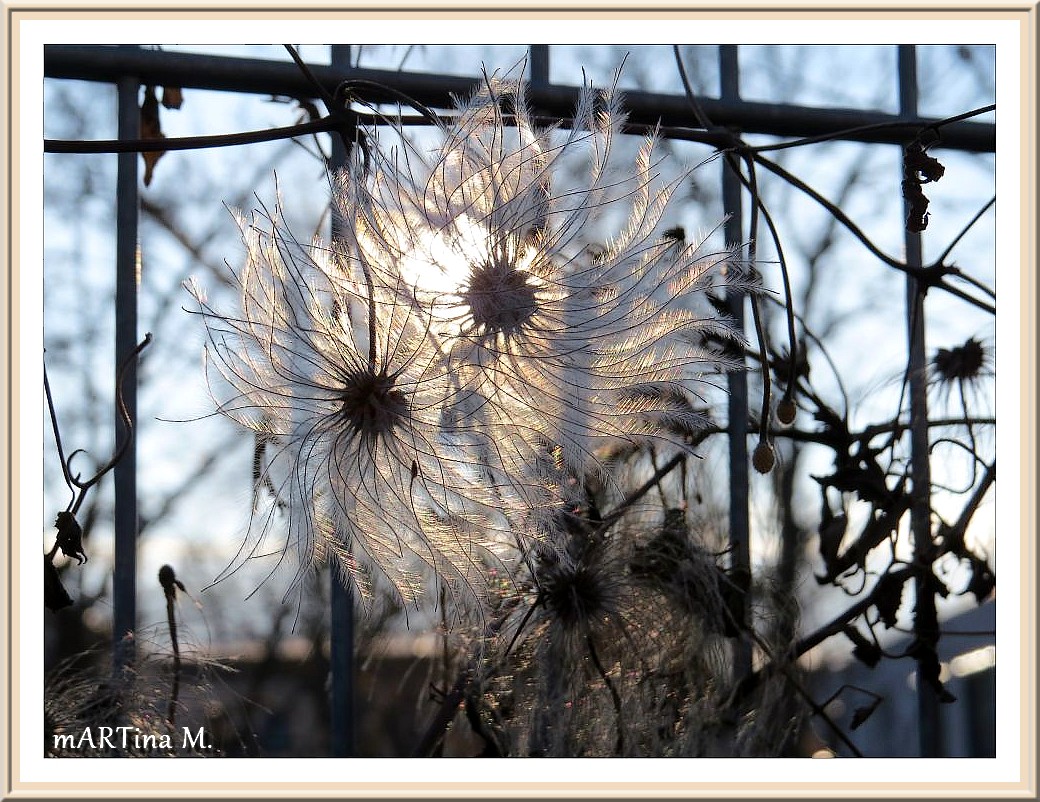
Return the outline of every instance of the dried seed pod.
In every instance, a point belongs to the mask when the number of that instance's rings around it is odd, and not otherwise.
[[[777,409],[777,418],[780,423],[786,426],[791,425],[795,420],[797,413],[797,409],[793,400],[785,397],[779,403]]]
[[[762,474],[770,473],[776,461],[775,454],[771,444],[763,440],[758,445],[753,453],[752,459],[752,463],[755,470]]]

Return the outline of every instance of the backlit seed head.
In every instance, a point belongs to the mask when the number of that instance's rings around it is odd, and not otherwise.
[[[984,344],[972,337],[961,345],[951,349],[939,348],[932,361],[934,374],[940,383],[949,383],[971,381],[981,377],[990,359]]]
[[[568,628],[588,627],[611,610],[611,594],[608,588],[609,578],[595,565],[583,562],[558,564],[542,574],[541,587],[546,607],[562,625]]]

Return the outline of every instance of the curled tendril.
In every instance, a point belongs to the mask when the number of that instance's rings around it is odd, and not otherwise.
[[[84,562],[86,558],[78,538],[70,539],[69,533],[80,528],[75,521],[75,516],[82,504],[88,490],[99,482],[124,456],[134,438],[134,424],[123,395],[123,386],[127,371],[140,353],[151,342],[152,336],[149,332],[145,337],[121,362],[118,371],[115,391],[117,410],[124,426],[123,437],[110,459],[85,480],[78,474],[73,474],[71,464],[76,454],[87,453],[82,449],[77,449],[65,457],[55,409],[45,366],[44,371],[44,388],[63,477],[73,496],[65,511],[59,514],[55,524],[59,529],[58,540],[47,556],[52,560],[59,548],[66,554]]]

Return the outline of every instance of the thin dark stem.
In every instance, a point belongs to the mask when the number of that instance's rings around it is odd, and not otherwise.
[[[433,125],[439,127],[443,124],[445,117],[401,91],[375,82],[362,79],[350,79],[343,82],[336,87],[336,97],[341,98],[344,104],[352,100],[350,94],[353,89],[368,89],[392,96],[401,104],[406,105],[418,112],[420,116],[407,118],[395,117],[392,120],[376,111],[372,116],[376,121],[395,126],[400,124],[423,125]],[[357,100],[370,108],[375,108],[365,101]],[[505,115],[507,119],[512,119],[511,115]]]
[[[945,283],[941,279],[952,272],[949,268],[941,266],[923,267],[914,267],[890,256],[879,249],[870,239],[840,208],[803,181],[792,174],[778,164],[755,153],[753,157],[756,162],[803,192],[822,206],[874,255],[885,264],[915,278],[924,286],[935,286],[991,314],[995,314],[996,310],[994,306]]]
[[[843,409],[847,412],[850,406],[848,393],[843,380],[835,363],[822,339],[811,330],[803,316],[770,295],[766,294],[762,297],[772,302],[786,311],[800,324],[805,337],[815,343],[820,352],[830,367],[843,401]],[[765,218],[772,231],[771,217],[765,214]],[[796,378],[792,376],[790,383],[792,387],[796,384]],[[793,350],[789,356],[793,361],[797,354]],[[794,333],[793,323],[789,331],[789,337]]]
[[[829,697],[819,704],[824,708],[841,695],[846,690],[858,691],[875,699],[882,699],[885,698],[876,693],[867,689],[846,683],[841,686]]]
[[[982,207],[962,229],[937,259],[935,260],[934,265],[942,265],[958,243],[970,230],[979,219],[991,208],[995,205],[996,199],[996,195]],[[978,284],[974,285],[985,291],[992,292],[987,288]],[[967,280],[967,277],[960,276],[964,278]]]
[[[322,101],[331,115],[336,115],[338,109],[338,105],[334,97],[326,90],[324,86],[314,75],[307,64],[303,60],[294,46],[290,44],[282,44],[296,65],[310,84],[317,92]]]
[[[685,461],[686,457],[685,453],[679,453],[674,456],[658,470],[642,485],[617,506],[613,511],[605,516],[594,534],[596,538],[603,534],[623,516],[625,512],[661,481],[665,476]]]
[[[73,514],[78,511],[88,489],[94,485],[120,461],[133,441],[134,435],[134,424],[126,405],[123,394],[123,382],[126,372],[132,363],[140,353],[151,341],[152,337],[151,333],[147,333],[142,341],[126,356],[121,364],[117,375],[116,392],[117,410],[124,425],[124,437],[109,461],[99,468],[91,478],[83,482],[77,477],[70,477],[72,482],[79,490],[79,495],[71,510]],[[76,452],[69,456],[70,461]]]
[[[714,128],[712,123],[704,111],[702,106],[692,88],[692,84],[689,80],[678,45],[673,45],[673,52],[684,90],[692,111],[698,122],[705,130],[710,130]]]
[[[996,104],[989,105],[958,114],[928,125],[926,128],[937,129],[943,126],[961,121],[977,116],[997,110],[996,109]]]
[[[848,747],[855,757],[864,758],[863,754],[851,739],[826,712],[822,706],[817,703],[810,697],[806,691],[796,684],[795,686],[808,703],[814,714],[823,720],[844,744]]]
[[[946,268],[949,275],[973,286],[995,300],[997,295],[992,288],[978,280],[968,275],[958,268],[954,266],[950,266]]]
[[[341,123],[327,116],[321,119],[283,127],[229,134],[164,138],[160,139],[94,140],[62,140],[44,139],[44,153],[76,153],[80,154],[161,152],[183,150],[190,150],[242,145],[293,138],[305,135],[335,130]]]
[[[57,449],[64,478],[73,495],[67,511],[75,515],[81,506],[87,491],[96,484],[120,461],[132,442],[134,434],[134,427],[124,400],[122,387],[125,374],[131,363],[152,340],[149,332],[143,340],[124,359],[117,374],[116,399],[118,412],[125,428],[124,437],[108,462],[103,465],[87,480],[82,480],[71,472],[71,461],[81,450],[74,451],[66,458],[64,452],[55,410],[46,369],[44,365],[44,387]]]
[[[798,348],[795,327],[795,320],[793,296],[788,268],[778,230],[769,211],[762,201],[758,188],[756,173],[753,160],[748,158],[746,162],[748,169],[748,178],[745,184],[754,199],[756,204],[755,208],[759,211],[765,221],[777,253],[786,303],[781,305],[785,312],[789,345],[789,353],[792,366],[792,371]],[[792,380],[788,385],[787,392],[791,393]]]
[[[788,659],[796,659],[829,638],[841,632],[845,626],[866,612],[876,601],[877,596],[884,583],[878,582],[867,596],[848,608],[826,624],[822,626],[812,633],[796,642],[788,654]],[[885,582],[904,581],[912,576],[914,569],[909,567],[903,567],[890,572],[885,575]]]
[[[624,737],[622,705],[620,696],[614,684],[608,675],[598,656],[591,635],[586,635],[586,642],[590,657],[598,673],[603,680],[611,695],[616,716],[617,733],[615,750],[618,756],[624,756]]]
[[[179,696],[179,691],[181,664],[175,616],[175,599],[173,593],[166,593],[166,605],[168,625],[173,653],[173,674],[171,695],[168,706],[167,720],[172,729],[175,725],[176,708]]]
[[[299,69],[320,98],[325,106],[329,115],[326,119],[334,123],[333,129],[340,138],[343,144],[345,154],[349,154],[350,149],[356,137],[357,129],[357,116],[340,98],[340,93],[337,88],[335,95],[330,94],[299,55],[294,46],[286,44],[284,46]]]
[[[995,473],[996,465],[994,461],[987,468],[979,484],[955,523],[947,534],[945,540],[949,542],[955,542],[962,540],[968,525],[981,504],[984,497],[990,487],[995,481]]]
[[[288,126],[252,131],[215,135],[204,135],[155,139],[98,140],[68,140],[44,139],[44,153],[100,154],[129,152],[137,153],[203,149],[253,144],[335,131],[343,126],[341,122],[330,116]],[[646,135],[657,131],[661,137],[693,141],[724,148],[732,145],[732,135],[716,131],[707,132],[674,126],[664,127],[635,123],[626,123],[622,128],[627,134]],[[383,114],[354,112],[360,124],[376,126],[389,125],[406,127],[431,125],[431,118],[423,115],[395,117],[392,121]],[[559,125],[566,129],[571,122],[553,117],[535,116],[532,120],[541,125]],[[439,124],[451,118],[450,114],[434,115]],[[343,84],[348,87],[362,82],[351,81]],[[508,120],[512,115],[503,115]]]
[[[755,162],[778,176],[807,195],[821,205],[866,247],[870,252],[887,265],[905,273],[918,277],[923,271],[919,268],[913,268],[901,261],[890,256],[879,249],[870,239],[839,207],[803,181],[775,162],[754,153],[753,158]]]
[[[451,689],[446,693],[438,710],[413,753],[413,757],[428,757],[437,744],[441,742],[448,727],[457,714],[459,707],[464,702],[466,690],[474,678],[479,662],[479,655],[474,654],[467,665],[461,669]],[[514,598],[505,611],[486,625],[484,635],[487,640],[497,635],[519,601]]]
[[[543,595],[540,590],[534,602],[530,606],[521,621],[503,656],[508,657],[534,612],[543,600]]]
[[[158,578],[165,596],[168,626],[171,640],[174,667],[170,700],[168,705],[167,720],[171,731],[175,725],[176,708],[178,703],[181,668],[181,663],[175,613],[176,594],[178,589],[185,591],[183,583],[177,579],[173,567],[164,564],[159,571]]]
[[[69,506],[70,510],[74,502],[76,493],[64,453],[55,408],[52,397],[47,373],[46,364],[43,365],[43,375],[45,394],[53,430],[55,442],[64,479],[69,489],[73,494],[73,500]]]
[[[901,129],[914,124],[905,120],[892,121],[848,128],[838,132],[803,138],[765,145],[750,147],[750,152],[757,153],[768,152],[841,139],[845,139],[858,134],[889,129]],[[996,110],[996,105],[992,104],[929,124],[921,124],[923,130],[936,129],[946,125],[961,121]]]
[[[751,202],[749,229],[749,261],[752,271],[757,275],[756,261],[757,257],[757,240],[759,215],[762,205],[755,175],[753,162],[748,158],[747,163],[749,174],[747,180],[743,176],[736,158],[730,156],[726,159],[731,169],[744,186],[748,188]],[[759,421],[759,430],[760,442],[769,443],[769,429],[771,389],[771,377],[768,365],[763,365],[762,375],[762,404]],[[752,293],[750,297],[752,317],[761,353],[770,352],[757,294]]]
[[[657,457],[656,450],[652,445],[648,449],[648,454],[653,468],[655,472],[659,470],[660,467],[657,462]],[[662,506],[663,508],[668,509],[670,506],[662,485],[658,483],[657,487]]]
[[[824,710],[824,706],[816,702],[809,692],[791,671],[788,664],[777,661],[768,645],[758,633],[750,626],[740,627],[760,649],[770,661],[769,665],[776,667],[795,690],[806,702],[814,714],[821,718],[856,757],[863,758],[863,754],[849,737]],[[757,676],[757,674],[750,674],[748,678]]]
[[[891,422],[868,426],[859,432],[849,433],[849,440],[853,442],[859,441],[866,442],[884,434],[902,435],[909,427],[909,422]],[[795,441],[816,443],[824,445],[833,445],[833,437],[825,431],[810,431],[802,429],[787,428],[774,430],[772,434],[776,437],[785,437]],[[996,425],[995,417],[969,417],[967,418],[936,418],[928,422],[929,427],[936,428],[955,426]],[[711,432],[717,434],[723,432],[721,428],[717,427]]]

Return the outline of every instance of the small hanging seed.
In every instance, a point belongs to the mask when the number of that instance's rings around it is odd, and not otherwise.
[[[777,418],[781,424],[786,425],[792,424],[796,418],[797,410],[796,406],[793,400],[789,398],[785,398],[778,404],[777,411]]]
[[[771,471],[775,463],[775,454],[770,444],[761,440],[753,453],[752,462],[754,469],[762,474],[766,474]]]

